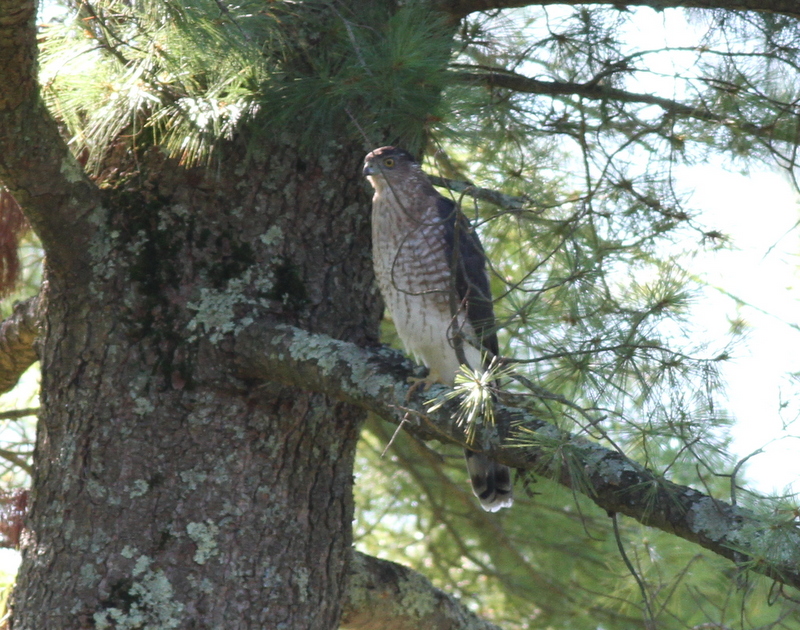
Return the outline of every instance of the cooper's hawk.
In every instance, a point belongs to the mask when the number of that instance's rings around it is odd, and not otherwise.
[[[381,293],[404,346],[430,369],[430,379],[452,386],[460,365],[466,363],[472,370],[484,367],[488,357],[498,356],[498,344],[484,251],[468,220],[453,201],[439,194],[410,153],[388,145],[367,154],[363,171],[375,190],[372,209],[373,264]],[[473,490],[486,511],[496,511],[513,503],[510,469],[492,461],[482,454],[467,450],[465,454]]]

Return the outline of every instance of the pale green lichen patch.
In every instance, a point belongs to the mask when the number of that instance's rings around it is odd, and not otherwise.
[[[364,354],[360,349],[349,344],[318,335],[311,334],[301,330],[293,330],[288,350],[291,357],[299,361],[314,361],[323,372],[323,377],[334,377],[340,374],[346,375],[341,384],[342,390],[358,397],[378,397],[383,390],[393,388],[395,383],[394,378],[387,375],[379,375],[365,360]],[[281,360],[282,355],[276,352],[276,359]],[[277,337],[274,342],[278,344],[282,341]],[[350,371],[341,368],[348,365]]]
[[[283,233],[280,227],[275,224],[268,229],[266,233],[260,236],[259,239],[262,243],[268,247],[273,247],[280,243],[283,237]]]
[[[753,561],[764,561],[776,567],[795,567],[800,566],[800,535],[794,522],[783,522],[775,521],[766,523],[762,520],[747,521],[734,533],[728,537],[736,547],[741,547]]]
[[[263,587],[266,589],[277,589],[282,584],[283,580],[277,571],[271,566],[269,566],[264,569],[262,580]]]
[[[96,584],[100,576],[94,564],[87,564],[81,566],[80,572],[80,576],[82,583],[88,585],[92,585]]]
[[[302,567],[300,567],[294,570],[293,575],[294,583],[298,591],[298,598],[300,602],[304,602],[308,600],[309,594],[308,590],[309,578],[309,571]]]
[[[195,589],[207,595],[213,593],[216,587],[207,577],[203,577],[203,578],[199,580],[194,576],[188,576],[188,580],[191,586]]]
[[[329,339],[298,330],[295,334],[289,347],[289,351],[291,356],[299,360],[312,360],[327,373],[331,373],[334,370],[339,359],[339,349],[335,347],[335,343]]]
[[[69,183],[77,183],[83,181],[85,178],[85,173],[77,161],[72,155],[71,153],[67,153],[61,161],[60,172]]]
[[[197,549],[194,555],[194,561],[198,564],[204,564],[207,560],[215,555],[219,552],[217,548],[216,536],[219,532],[219,528],[209,519],[205,523],[193,522],[188,524],[186,529],[189,536],[196,545]]]
[[[152,559],[147,556],[143,555],[137,559],[133,569],[133,575],[137,576],[145,572],[149,568],[153,561]]]
[[[93,500],[103,500],[107,498],[108,494],[108,488],[104,485],[94,479],[89,479],[85,485],[86,492]]]
[[[155,410],[155,406],[150,399],[143,397],[135,397],[133,400],[134,408],[134,412],[136,415],[143,416],[147,415],[151,413]]]
[[[354,383],[359,385],[362,390],[367,397],[376,398],[384,391],[393,389],[395,385],[395,380],[393,376],[377,374],[373,367],[364,360],[364,356],[360,349],[356,349],[352,347],[348,347],[345,351],[341,352],[340,356],[351,366],[352,372],[352,379]]]
[[[348,597],[353,608],[358,609],[364,607],[369,600],[369,593],[371,589],[371,585],[363,556],[359,553],[354,553],[351,559],[352,568],[348,590]]]
[[[149,484],[144,480],[140,479],[134,481],[132,485],[133,486],[128,495],[132,498],[136,498],[142,496],[148,492],[149,488]]]
[[[207,473],[194,471],[182,471],[180,474],[181,480],[188,490],[196,490],[198,486],[203,484],[206,480],[208,476]]]
[[[152,560],[143,555],[136,563],[133,572],[135,579],[128,592],[131,602],[128,610],[112,607],[96,612],[93,616],[96,630],[170,630],[181,625],[184,605],[174,600],[174,590],[169,580],[161,569],[151,569]]]
[[[240,277],[230,280],[224,289],[201,288],[199,300],[187,304],[187,308],[197,312],[187,326],[189,332],[194,333],[189,336],[189,341],[196,340],[200,334],[206,335],[211,342],[218,343],[227,333],[234,333],[252,323],[253,319],[249,316],[237,321],[236,314],[236,307],[242,305],[269,305],[267,300],[248,297],[247,291],[250,287],[258,294],[263,295],[268,294],[274,284],[271,272],[255,271],[250,267]]]
[[[187,304],[188,308],[196,311],[196,315],[188,324],[189,331],[208,334],[211,342],[218,342],[224,334],[231,332],[235,329],[235,318],[234,307],[244,299],[240,294],[231,294],[227,292],[204,288],[201,292],[199,301]],[[196,339],[196,334],[191,337]]]
[[[700,534],[714,541],[719,541],[727,537],[733,533],[730,529],[729,522],[729,518],[724,515],[715,503],[713,499],[709,497],[704,497],[695,502],[692,506],[688,516],[694,532]]]
[[[411,574],[409,578],[398,583],[399,591],[400,609],[407,614],[411,614],[418,618],[422,618],[435,612],[437,605],[437,601],[426,579],[417,574]]]
[[[625,460],[613,457],[606,457],[602,459],[597,467],[598,472],[607,483],[614,484],[618,484],[622,483],[622,474],[629,469],[627,462]]]

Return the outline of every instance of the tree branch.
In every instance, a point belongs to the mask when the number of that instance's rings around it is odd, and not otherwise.
[[[800,18],[800,8],[795,0],[596,0],[589,2],[585,0],[438,0],[436,4],[439,9],[456,19],[460,19],[473,12],[530,6],[544,6],[557,4],[566,5],[583,5],[590,4],[618,7],[649,7],[658,11],[669,8],[685,8],[722,9],[740,11],[750,11],[781,14]]]
[[[345,630],[417,630],[422,627],[434,630],[501,630],[496,626],[482,620],[451,596],[436,588],[422,575],[408,568],[392,562],[376,558],[354,551],[350,566],[350,581],[344,605],[341,627]]]
[[[88,179],[59,134],[58,127],[41,100],[37,83],[36,44],[36,0],[0,0],[0,113],[0,178],[19,204],[42,242],[54,271],[69,269],[88,252],[88,243],[97,224],[89,219],[90,213],[100,205],[99,192],[94,184]]]
[[[502,439],[489,439],[486,426],[477,426],[474,444],[494,443],[488,451],[492,458],[511,467],[533,471],[588,496],[597,506],[610,513],[619,513],[692,542],[786,584],[800,589],[800,529],[790,517],[778,526],[775,521],[717,499],[692,488],[666,481],[621,453],[579,436],[569,434],[525,410],[497,405],[495,429]],[[410,391],[407,379],[412,373],[412,364],[398,352],[388,348],[366,349],[321,335],[310,334],[297,328],[256,323],[244,328],[235,339],[236,364],[242,377],[273,381],[324,393],[337,399],[363,407],[398,425],[404,421],[408,431],[423,440],[436,439],[466,446],[465,434],[454,418],[458,403],[447,403],[435,412],[427,412],[425,401],[449,390],[435,385],[428,392]]]
[[[34,345],[35,340],[38,336],[41,316],[39,307],[41,299],[37,296],[25,301],[15,304],[12,315],[0,324],[0,394],[12,390],[21,376],[38,358]]]
[[[686,105],[677,101],[649,94],[630,92],[596,83],[585,83],[542,81],[511,72],[464,72],[460,71],[452,73],[453,77],[461,82],[508,89],[519,92],[555,96],[580,96],[593,100],[611,100],[628,103],[638,103],[658,106],[669,115],[693,119],[738,129],[757,136],[768,137],[773,131],[771,127],[763,127],[714,113],[708,110]]]
[[[510,196],[495,190],[485,188],[477,187],[467,182],[458,180],[454,180],[429,174],[428,178],[434,186],[444,188],[454,193],[466,195],[475,199],[485,201],[501,208],[508,210],[518,210],[530,204],[531,200],[523,196]]]

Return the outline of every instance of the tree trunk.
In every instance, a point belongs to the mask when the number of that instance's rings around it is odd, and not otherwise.
[[[274,141],[256,154],[230,146],[214,170],[183,169],[154,150],[140,156],[137,170],[121,167],[105,194],[106,222],[91,245],[89,267],[71,275],[48,269],[46,322],[42,350],[42,413],[38,433],[31,510],[13,611],[13,630],[224,628],[335,628],[339,619],[351,542],[353,456],[363,412],[323,396],[264,382],[245,382],[232,371],[231,334],[256,319],[284,322],[362,345],[376,342],[381,303],[373,287],[369,251],[369,200],[359,172],[364,147],[345,142],[307,157],[290,143]]]

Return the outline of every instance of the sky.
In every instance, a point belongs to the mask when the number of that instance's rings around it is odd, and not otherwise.
[[[684,207],[697,211],[699,223],[727,235],[727,247],[718,251],[708,247],[701,253],[677,262],[707,286],[693,306],[693,315],[700,341],[725,337],[735,321],[745,331],[731,359],[722,366],[721,376],[726,385],[724,403],[734,421],[732,433],[734,455],[742,459],[762,448],[764,452],[749,459],[744,469],[755,490],[768,494],[781,493],[794,483],[796,492],[800,492],[800,435],[800,421],[793,422],[800,411],[800,377],[793,379],[792,373],[800,374],[800,329],[800,288],[797,275],[800,264],[800,204],[798,195],[786,174],[766,166],[744,173],[726,169],[722,161],[710,159],[704,163],[673,168],[677,191],[689,195]],[[698,74],[695,47],[707,28],[700,18],[688,22],[683,11],[628,7],[625,14],[633,19],[623,27],[631,49],[652,51],[635,63],[646,70],[631,77],[626,87],[636,92],[680,99],[683,86],[679,78]],[[522,11],[546,12],[551,20],[571,14],[573,8],[556,6]],[[530,26],[531,32],[546,36],[541,19]],[[520,70],[534,76],[540,70],[533,64]],[[671,47],[668,53],[656,52]]]
[[[763,452],[748,459],[744,469],[751,484],[759,493],[776,494],[792,489],[800,493],[800,437],[800,420],[794,421],[800,410],[800,380],[792,377],[792,373],[800,374],[800,329],[800,287],[797,277],[800,264],[800,198],[786,173],[766,165],[743,173],[712,159],[703,163],[675,168],[676,189],[689,195],[685,207],[699,211],[701,224],[724,234],[729,239],[726,248],[714,251],[710,248],[688,261],[679,261],[707,287],[692,311],[700,335],[712,339],[726,335],[735,321],[744,329],[743,339],[735,347],[732,359],[723,365],[721,373],[727,395],[724,402],[734,421],[732,433],[734,454],[742,459],[762,448]],[[638,92],[680,97],[681,83],[673,79],[697,74],[694,47],[707,28],[700,19],[688,22],[683,11],[637,8],[628,13],[634,17],[625,33],[633,48],[647,50],[685,47],[689,50],[646,56],[647,72],[638,74],[629,88]]]
[[[727,171],[716,165],[698,165],[686,170],[680,177],[682,187],[695,189],[689,204],[703,211],[703,222],[730,237],[729,249],[707,253],[692,261],[692,271],[707,283],[707,289],[695,308],[694,318],[712,335],[725,332],[733,321],[741,321],[745,331],[743,342],[735,347],[732,360],[721,370],[727,393],[727,407],[735,418],[733,433],[735,453],[742,458],[762,447],[764,452],[748,460],[746,471],[749,479],[761,492],[782,492],[792,483],[800,493],[800,440],[800,420],[794,421],[800,409],[800,384],[791,374],[800,374],[800,329],[800,284],[797,271],[800,264],[800,199],[785,174],[765,168],[747,175]]]

